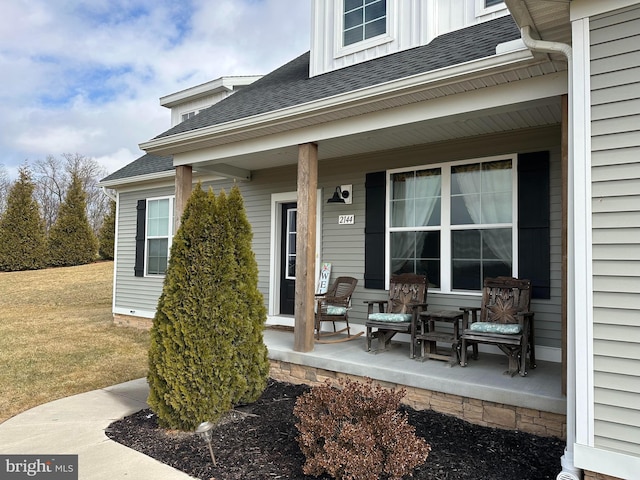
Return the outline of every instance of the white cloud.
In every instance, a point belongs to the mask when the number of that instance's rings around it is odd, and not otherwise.
[[[53,2],[46,0],[3,0],[0,6],[0,93],[0,162],[11,172],[26,159],[33,162],[50,154],[77,153],[98,159],[111,173],[141,155],[138,145],[170,127],[170,111],[159,106],[159,97],[226,75],[264,74],[307,50],[309,45],[310,2],[302,0],[196,0],[181,2],[166,0],[105,0]]]

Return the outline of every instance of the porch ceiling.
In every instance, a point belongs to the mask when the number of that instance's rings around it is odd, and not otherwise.
[[[317,141],[319,160],[323,160],[397,149],[459,139],[544,126],[556,125],[561,122],[561,105],[559,96],[547,98],[489,109],[448,116],[350,134],[336,135]],[[250,171],[297,163],[298,149],[296,144],[286,146],[238,155],[225,156],[222,162]],[[220,165],[221,161],[212,160],[203,162],[193,162],[194,170],[204,173],[214,171],[216,164]],[[176,163],[180,163],[182,156],[176,155]]]

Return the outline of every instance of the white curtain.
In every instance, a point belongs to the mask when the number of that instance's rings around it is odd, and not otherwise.
[[[485,192],[504,192],[511,189],[511,162],[495,162],[484,166],[484,170],[470,169],[464,172],[464,167],[456,171],[455,176],[464,200],[465,206],[474,224],[487,224],[508,223],[512,222],[512,202],[502,199],[500,194],[492,195]],[[482,235],[487,245],[497,258],[512,261],[512,249],[511,236],[504,236],[502,230],[482,229]]]
[[[393,182],[393,197],[391,217],[393,226],[414,227],[427,226],[435,207],[439,202],[441,191],[441,180],[440,169],[427,172],[420,172],[394,175],[392,178]],[[392,273],[401,270],[407,258],[415,258],[415,252],[422,252],[422,243],[414,245],[415,232],[406,232],[406,234],[396,235],[391,245]],[[417,198],[419,202],[419,208],[415,206]]]

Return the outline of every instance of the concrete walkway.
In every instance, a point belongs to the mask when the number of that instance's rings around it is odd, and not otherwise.
[[[193,478],[183,473],[107,438],[103,430],[112,422],[147,407],[146,400],[148,393],[147,379],[138,379],[118,385],[65,398],[30,409],[0,424],[0,454],[46,455],[57,454],[78,454],[79,480],[102,480],[123,479],[146,480],[184,480]]]

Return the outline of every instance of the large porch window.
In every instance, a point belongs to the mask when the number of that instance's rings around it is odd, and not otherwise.
[[[516,157],[511,156],[464,162],[388,171],[388,184],[388,269],[390,274],[410,272],[428,275],[431,289],[438,289],[442,292],[480,290],[485,277],[517,274],[517,231],[514,227],[517,210],[517,198]]]

